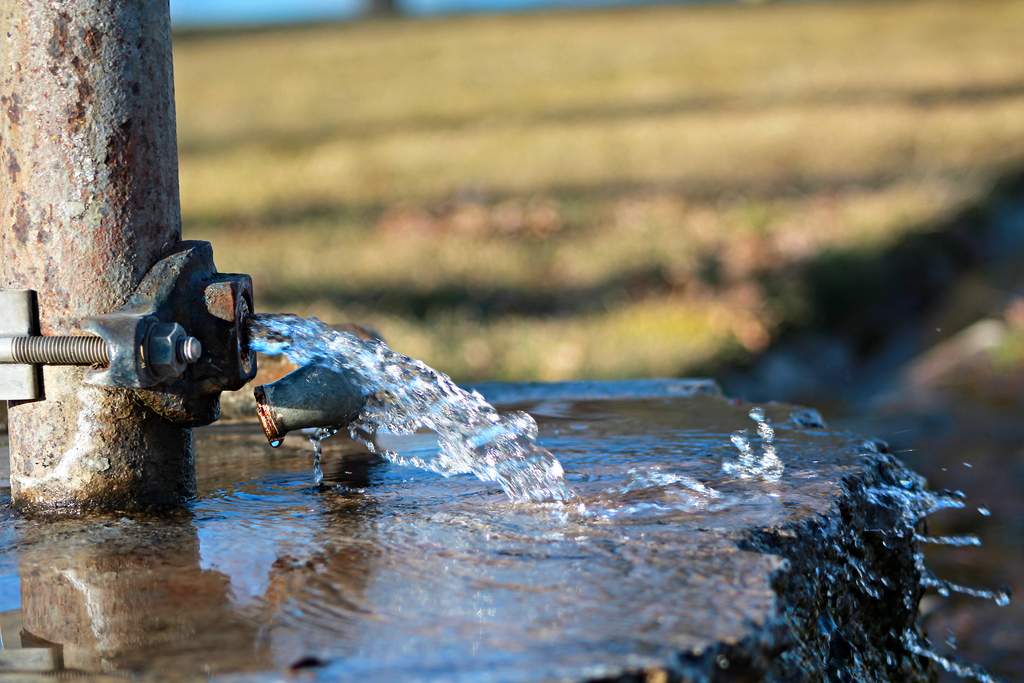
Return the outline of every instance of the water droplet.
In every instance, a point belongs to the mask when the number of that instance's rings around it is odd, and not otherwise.
[[[278,448],[282,445],[283,441],[284,440],[278,439],[277,439],[270,441],[269,445],[273,448]]]
[[[947,536],[935,536],[915,535],[915,540],[919,542],[926,543],[959,547],[978,547],[982,545],[980,538],[975,535]]]
[[[978,513],[983,516],[988,517],[992,514],[989,508],[980,505],[977,509]]]

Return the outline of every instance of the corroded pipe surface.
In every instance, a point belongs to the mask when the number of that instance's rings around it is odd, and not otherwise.
[[[149,268],[180,239],[180,225],[169,11],[167,1],[80,0],[71,4],[45,0],[20,0],[0,3],[0,170],[4,174],[0,203],[0,287],[35,289],[38,293],[40,332],[45,335],[81,334],[80,322],[83,317],[109,313],[121,306]],[[159,418],[125,391],[83,385],[84,367],[45,367],[43,377],[44,401],[14,404],[10,411],[12,495],[20,508],[125,508],[176,503],[194,492],[194,470],[190,431]]]

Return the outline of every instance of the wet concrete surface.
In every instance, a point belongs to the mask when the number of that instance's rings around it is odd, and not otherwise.
[[[793,420],[786,406],[766,406],[785,471],[779,480],[726,473],[722,466],[738,459],[729,434],[753,427],[746,406],[715,396],[589,400],[546,399],[533,388],[525,407],[539,420],[542,444],[560,457],[578,499],[569,505],[509,503],[498,489],[466,476],[448,478],[391,465],[341,440],[325,442],[325,489],[313,488],[308,443],[292,436],[280,450],[269,449],[255,424],[198,431],[198,497],[187,509],[167,516],[110,516],[56,521],[18,517],[6,505],[0,513],[0,662],[15,662],[17,649],[49,654],[46,666],[101,676],[128,672],[146,680],[274,680],[292,676],[320,680],[814,680],[824,675],[865,680],[928,680],[928,663],[903,649],[901,639],[913,628],[920,589],[904,512],[871,494],[884,488],[914,494],[919,482],[894,459],[849,436]],[[406,440],[406,448],[429,448],[429,441]]]

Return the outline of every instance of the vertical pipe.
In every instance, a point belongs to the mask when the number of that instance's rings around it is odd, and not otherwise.
[[[181,238],[169,9],[168,0],[19,0],[0,5],[0,287],[37,290],[42,334],[75,334],[82,317],[111,312],[123,304],[148,269]],[[194,466],[190,431],[167,422],[137,403],[127,391],[83,386],[84,368],[46,366],[43,377],[44,400],[10,405],[9,416],[12,494],[16,505],[26,509],[129,508],[177,503],[194,491]]]

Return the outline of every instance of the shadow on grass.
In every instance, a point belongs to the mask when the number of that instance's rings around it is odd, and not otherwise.
[[[767,272],[763,274],[764,285],[775,300],[785,300],[786,280],[795,278],[807,299],[801,305],[808,313],[794,322],[789,332],[805,328],[836,333],[857,341],[858,351],[868,352],[877,346],[893,328],[914,321],[945,296],[960,275],[1024,249],[1024,168],[1005,175],[981,198],[947,217],[920,230],[912,230],[904,238],[884,248],[835,251],[826,251],[793,267],[792,273]]]
[[[873,249],[830,250],[780,270],[767,269],[758,275],[762,287],[784,321],[771,345],[762,353],[739,358],[734,353],[686,372],[721,376],[728,391],[756,400],[821,401],[840,391],[849,397],[875,389],[890,380],[893,370],[939,338],[956,334],[960,329],[926,329],[928,318],[941,309],[965,277],[992,273],[1018,262],[1024,254],[1024,166],[1001,176],[983,196],[940,220],[911,231],[893,244]],[[780,358],[786,358],[791,370],[806,374],[804,379],[793,381],[792,375],[777,382]]]
[[[1012,219],[1024,194],[1023,170],[1003,175],[988,193],[942,220],[908,231],[902,239],[882,247],[823,251],[803,261],[769,265],[748,277],[760,286],[773,318],[784,321],[775,342],[782,343],[794,336],[811,332],[842,336],[857,354],[868,354],[882,345],[894,328],[914,322],[953,286],[958,276],[999,256],[1001,249],[1024,249],[1024,224],[1014,227]],[[679,293],[693,283],[704,291],[723,292],[737,283],[720,282],[713,267],[703,267],[686,282],[659,264],[623,272],[587,287],[554,287],[542,282],[526,287],[492,287],[454,282],[420,289],[413,285],[354,287],[331,283],[283,287],[260,291],[261,307],[284,309],[298,301],[325,300],[339,308],[352,307],[422,320],[454,311],[484,322],[506,316],[567,317],[606,310],[647,298]],[[716,187],[718,195],[761,196],[775,198],[886,185],[887,177],[820,179],[809,185],[792,182],[774,187],[756,186]],[[650,185],[624,183],[612,188],[578,188],[553,194],[562,201],[587,197],[629,196],[653,191]],[[726,359],[699,368],[680,368],[681,372],[719,372],[737,362],[735,349],[730,350]],[[345,208],[346,216],[374,220],[373,208]],[[262,218],[270,224],[298,219],[279,212]],[[718,255],[710,252],[703,261],[714,262]],[[323,219],[334,215],[325,209]]]
[[[506,316],[571,316],[606,310],[626,302],[671,293],[674,288],[673,281],[666,269],[658,265],[625,272],[588,287],[548,287],[541,283],[534,287],[490,287],[454,283],[422,290],[398,286],[357,289],[332,285],[321,286],[280,287],[268,292],[260,292],[261,306],[283,310],[301,300],[326,300],[340,308],[350,306],[416,319],[427,319],[439,313],[461,312],[483,322]]]
[[[939,106],[980,104],[1024,95],[1024,81],[1013,81],[993,84],[979,84],[950,88],[850,88],[797,92],[789,95],[751,96],[716,95],[682,96],[641,103],[625,102],[603,102],[593,105],[556,108],[518,115],[489,112],[476,116],[426,116],[421,114],[414,117],[355,121],[287,129],[273,128],[242,129],[229,136],[221,133],[214,137],[195,137],[182,140],[179,144],[181,154],[199,157],[223,154],[237,147],[256,147],[282,154],[301,154],[326,142],[344,140],[365,140],[396,135],[427,135],[465,130],[480,127],[490,130],[512,127],[525,128],[554,124],[582,125],[606,123],[641,118],[672,117],[689,114],[731,114],[764,113],[791,108],[822,107],[849,107],[861,105],[890,105],[921,109],[930,109]]]
[[[523,199],[524,195],[547,198],[565,205],[586,204],[671,193],[683,199],[700,202],[710,202],[735,199],[764,200],[803,197],[816,194],[879,190],[894,183],[922,179],[959,179],[966,175],[961,168],[951,167],[946,169],[933,166],[927,174],[891,172],[863,174],[826,174],[817,172],[805,177],[789,173],[773,178],[754,178],[684,177],[653,182],[649,180],[620,180],[605,182],[553,184],[534,191],[496,188],[467,191],[465,199],[490,204]],[[340,200],[281,204],[249,213],[226,213],[192,214],[186,221],[188,230],[210,230],[224,227],[243,228],[282,228],[313,222],[326,224],[359,223],[371,225],[392,205],[379,202],[352,203]],[[454,199],[460,201],[462,196],[426,198],[417,204],[428,206],[442,205]]]

